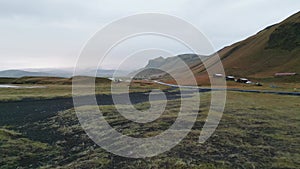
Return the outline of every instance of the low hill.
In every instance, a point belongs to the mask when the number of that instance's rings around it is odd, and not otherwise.
[[[80,81],[84,82],[88,79],[93,78],[95,77],[81,76],[78,76],[70,78],[52,77],[25,77],[14,79],[15,80],[11,81],[11,84],[44,84],[61,85],[71,85],[74,78],[77,80],[75,81]],[[110,83],[111,81],[110,79],[97,77],[95,80],[96,83]]]
[[[37,77],[31,76],[26,76],[24,77],[18,78],[11,83],[14,84],[70,84],[73,82],[68,78],[52,77],[45,77],[39,76],[41,77],[35,76]]]
[[[16,80],[18,78],[10,78],[4,77],[0,77],[0,84],[10,84]]]

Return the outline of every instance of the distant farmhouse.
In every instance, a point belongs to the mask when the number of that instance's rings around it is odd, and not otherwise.
[[[220,78],[224,77],[223,74],[214,74],[213,77],[216,78]]]
[[[254,83],[256,82],[253,82],[246,78],[236,78],[235,76],[231,75],[227,76],[225,76],[226,81],[234,81],[240,83],[248,84],[252,84],[258,86],[262,86],[262,84],[258,82]],[[214,74],[214,78],[224,78],[224,75],[222,74]]]
[[[226,80],[229,81],[235,81],[235,77],[233,76],[226,76]]]
[[[236,80],[236,82],[243,83],[247,83],[249,80],[246,78],[240,78]]]

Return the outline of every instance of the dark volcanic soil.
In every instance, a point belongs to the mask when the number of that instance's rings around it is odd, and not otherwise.
[[[0,126],[11,125],[20,125],[28,123],[30,121],[37,121],[54,116],[57,112],[66,110],[74,107],[72,98],[56,98],[52,99],[24,99],[20,101],[16,101],[0,102]],[[149,101],[149,93],[144,93],[138,92],[136,93],[130,93],[130,97],[131,103],[125,101],[120,104],[135,104]],[[112,96],[110,95],[101,94],[96,96],[97,101],[99,105],[112,105],[113,103]],[[180,92],[176,91],[164,91],[168,100],[180,99]],[[125,94],[119,94],[115,97],[125,97]],[[156,100],[160,100],[160,97],[152,97]]]

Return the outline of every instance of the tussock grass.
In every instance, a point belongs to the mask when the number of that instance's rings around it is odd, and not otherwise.
[[[107,152],[90,140],[79,124],[73,109],[63,111],[51,117],[37,121],[28,121],[27,124],[20,126],[11,126],[0,131],[1,139],[1,146],[6,147],[0,149],[7,151],[14,148],[13,146],[20,146],[14,152],[21,152],[26,151],[31,154],[32,160],[38,157],[46,157],[41,159],[39,165],[43,168],[54,168],[59,166],[63,168],[185,168],[260,168],[299,168],[300,164],[300,138],[299,134],[300,128],[300,118],[299,114],[300,108],[300,97],[265,94],[228,92],[227,103],[223,116],[217,129],[213,135],[203,144],[198,143],[199,135],[206,118],[210,102],[210,92],[201,94],[201,101],[199,114],[195,124],[192,130],[185,139],[169,151],[152,158],[140,159],[129,159],[116,156]],[[167,109],[160,118],[149,124],[141,124],[132,122],[126,119],[117,112],[114,106],[107,105],[98,107],[103,113],[105,117],[111,126],[121,133],[134,137],[148,137],[155,136],[167,129],[172,125],[177,116],[180,100],[170,100]],[[9,154],[3,157],[2,166],[23,166],[28,167],[31,165],[20,160],[13,154]],[[149,107],[148,103],[140,103],[134,106],[141,110],[147,110]],[[81,109],[88,112],[92,107],[86,106]],[[50,155],[56,153],[60,154],[55,157]],[[25,147],[31,145],[31,150]],[[126,104],[121,107],[126,109]],[[41,136],[47,136],[47,139]]]

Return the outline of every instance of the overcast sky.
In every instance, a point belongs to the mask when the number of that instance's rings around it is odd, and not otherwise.
[[[107,24],[117,19],[134,14],[149,12],[169,14],[183,19],[191,23],[204,33],[212,43],[216,50],[252,35],[264,28],[278,22],[279,22],[300,10],[300,0],[221,0],[154,0],[150,1],[142,0],[89,0],[89,1],[77,0],[0,0],[0,70],[7,69],[34,68],[58,68],[73,67],[80,52],[83,46],[93,34]],[[114,64],[109,65],[109,60],[103,68],[115,68]],[[175,52],[180,53],[188,52],[183,48]]]

